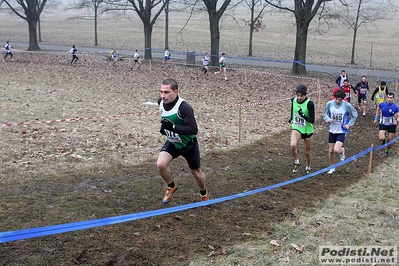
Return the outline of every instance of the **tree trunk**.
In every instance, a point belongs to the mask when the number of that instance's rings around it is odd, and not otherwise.
[[[219,22],[219,18],[216,17],[215,14],[211,13],[209,14],[210,24],[211,44],[211,65],[213,66],[217,66],[219,61],[219,47],[220,39]]]
[[[252,23],[250,29],[249,44],[249,49],[248,56],[252,56],[253,54],[253,36],[254,28]]]
[[[39,40],[37,41],[41,42],[42,41],[41,34],[41,28],[40,19],[38,19],[38,26],[37,24],[38,32],[38,36]]]
[[[351,60],[350,64],[351,62],[351,64],[355,64],[355,59],[354,61],[355,55],[355,49],[356,39],[357,33],[357,29],[355,29],[354,32],[352,47]]]
[[[351,64],[355,64],[355,59],[354,61],[355,55],[355,48],[357,33],[357,31],[359,27],[359,19],[362,8],[361,10],[362,2],[362,0],[359,0],[358,4],[356,17],[355,24],[353,28],[354,32],[353,37],[352,49],[351,58]]]
[[[254,0],[252,0],[251,6],[251,10],[250,27],[249,43],[249,47],[248,56],[252,56],[253,54],[252,47],[253,49],[253,39],[254,23],[255,25],[254,18],[254,12],[255,4]]]
[[[38,41],[41,42],[42,40],[41,35],[41,31],[40,16],[37,21],[38,37]],[[37,9],[38,11],[40,7],[40,3],[38,0],[37,5]]]
[[[165,42],[164,46],[165,50],[168,46],[169,48],[168,39],[169,21],[169,1],[168,1],[165,7]]]
[[[37,19],[29,19],[28,17],[27,23],[28,21],[29,33],[29,42],[28,51],[34,51],[41,50],[38,44],[37,33]]]
[[[145,52],[144,59],[149,60],[153,59],[152,58],[152,26],[153,25],[145,23],[147,24],[144,24],[144,28],[145,48]]]
[[[97,29],[98,23],[98,7],[97,4],[94,8],[94,45],[97,46],[98,46],[98,27]]]
[[[294,60],[293,64],[292,73],[296,75],[305,75],[307,72],[305,64],[306,64],[306,58],[307,40],[309,23],[301,23],[297,22],[296,43],[295,47]]]

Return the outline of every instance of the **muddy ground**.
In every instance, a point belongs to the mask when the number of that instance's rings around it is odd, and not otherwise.
[[[153,71],[149,73],[149,63],[145,62],[140,70],[129,70],[129,58],[113,67],[103,56],[83,56],[77,65],[70,66],[67,55],[27,54],[1,65],[2,111],[2,124],[0,229],[6,231],[115,216],[181,205],[199,201],[198,189],[183,159],[176,159],[171,166],[179,188],[169,205],[161,205],[165,187],[155,168],[156,155],[164,140],[159,133],[159,119],[156,106],[142,104],[157,101],[159,83],[166,77],[176,78],[181,86],[180,94],[194,107],[200,131],[198,137],[202,154],[202,168],[206,175],[211,199],[264,187],[304,175],[304,167],[296,174],[292,173],[292,157],[289,145],[290,129],[286,122],[288,118],[288,99],[294,95],[294,88],[301,83],[307,84],[318,109],[313,148],[312,170],[318,170],[328,166],[327,142],[327,125],[321,121],[321,113],[333,87],[335,77],[310,74],[305,77],[293,77],[282,69],[230,68],[228,82],[220,75],[203,75],[199,67],[185,66],[183,62],[174,62],[173,66],[161,70],[159,62],[153,62]],[[213,251],[211,258],[227,255],[233,245],[256,238],[268,232],[271,224],[287,219],[294,219],[297,212],[314,208],[314,203],[339,191],[366,175],[369,157],[363,157],[337,169],[334,175],[323,174],[288,186],[246,197],[177,213],[97,228],[0,244],[0,265],[189,265],[194,255],[207,255]],[[373,115],[370,111],[365,118],[360,116],[344,143],[348,157],[377,144],[377,129],[372,123]],[[72,122],[39,123],[48,119],[82,117],[88,119]],[[376,152],[375,162],[385,160],[381,152]],[[300,143],[300,161],[304,163],[303,145]],[[124,113],[133,115],[105,118],[106,115],[118,115]],[[22,121],[22,125],[3,126]],[[246,105],[240,110],[238,103]]]

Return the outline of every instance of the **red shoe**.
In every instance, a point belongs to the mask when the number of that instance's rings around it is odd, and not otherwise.
[[[175,183],[175,184],[174,188],[166,187],[166,193],[162,201],[162,203],[166,204],[170,202],[172,197],[174,193],[177,189],[177,185],[178,186],[176,182]]]
[[[208,201],[209,199],[208,191],[207,191],[206,195],[201,195],[201,201]]]

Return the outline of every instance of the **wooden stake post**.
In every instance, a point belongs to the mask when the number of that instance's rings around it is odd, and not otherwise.
[[[239,131],[238,134],[238,141],[241,142],[241,138],[242,122],[242,103],[240,103],[239,106],[239,119],[238,123],[239,121],[238,128],[239,126],[238,131]]]
[[[317,114],[319,111],[321,107],[321,90],[320,81],[321,80],[317,79],[317,83],[318,95],[318,100],[317,109],[315,113]]]
[[[373,150],[371,150],[369,159],[368,172],[367,183],[371,182],[370,181],[370,177],[371,173],[372,164]],[[372,143],[371,148],[373,148],[373,144]]]

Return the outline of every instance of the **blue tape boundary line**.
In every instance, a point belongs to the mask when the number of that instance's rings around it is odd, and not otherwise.
[[[119,216],[98,219],[71,223],[34,228],[5,232],[0,232],[0,243],[4,243],[14,241],[32,238],[51,235],[92,228],[102,226],[137,220],[187,210],[235,199],[267,191],[307,179],[325,172],[331,169],[345,164],[365,155],[370,152],[382,149],[398,140],[399,136],[387,143],[374,148],[369,148],[345,160],[333,165],[306,175],[293,179],[269,186],[249,191],[210,200],[205,202],[198,202],[184,205],[161,209]]]

